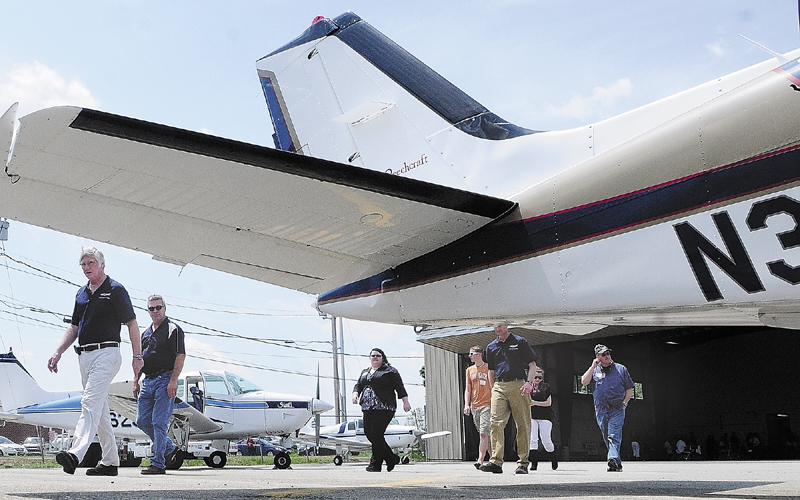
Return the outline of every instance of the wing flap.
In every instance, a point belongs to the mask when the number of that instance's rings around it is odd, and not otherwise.
[[[23,117],[7,175],[13,181],[0,184],[0,216],[145,252],[162,261],[203,266],[310,293],[318,293],[343,285],[399,264],[463,237],[513,208],[512,202],[318,159],[81,108],[62,107],[43,110]]]

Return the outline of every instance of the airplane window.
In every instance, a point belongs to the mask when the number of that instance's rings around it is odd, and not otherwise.
[[[241,394],[258,391],[261,391],[262,389],[254,384],[243,378],[237,375],[233,374],[229,372],[225,372],[225,376],[233,389],[235,394]]]
[[[354,421],[350,421],[352,422],[348,422],[348,427],[347,425],[348,430],[355,430],[356,422]]]
[[[177,388],[177,392],[176,396],[179,398],[184,399],[184,385],[185,383],[183,379],[179,379],[178,382]]]
[[[400,425],[398,420],[396,418],[392,418],[390,422],[390,425]]]
[[[204,374],[204,379],[206,388],[206,392],[210,394],[229,394],[229,390],[224,378],[220,376],[216,375],[212,375]]]
[[[357,424],[358,422],[358,427],[359,429],[363,429],[364,428],[363,419],[358,419]]]

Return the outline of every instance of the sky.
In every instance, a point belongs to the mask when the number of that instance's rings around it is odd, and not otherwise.
[[[0,35],[0,114],[15,101],[20,103],[18,117],[54,105],[76,105],[271,147],[272,126],[255,69],[256,60],[301,34],[318,14],[331,18],[352,10],[503,119],[533,130],[556,130],[591,124],[770,58],[769,54],[739,36],[743,35],[779,53],[800,47],[796,0],[615,1],[599,2],[561,0],[415,1],[404,2],[268,0],[235,2],[115,0],[70,2],[33,0],[0,3],[4,23]],[[77,262],[81,246],[95,244],[106,254],[106,274],[125,285],[133,299],[142,329],[151,323],[144,307],[147,295],[158,293],[166,297],[168,315],[184,326],[188,358],[185,370],[217,369],[235,372],[270,391],[314,395],[319,369],[321,398],[333,402],[330,322],[318,316],[312,296],[190,265],[184,268],[154,261],[148,255],[10,221],[9,240],[0,244],[0,351],[11,349],[45,390],[75,389],[80,385],[76,355],[64,354],[57,375],[48,372],[45,364],[61,340],[78,286],[86,283]],[[348,394],[372,347],[381,347],[406,382],[412,408],[424,406],[422,381],[423,349],[411,327],[343,320]],[[126,347],[118,380],[130,378],[130,349]],[[360,413],[357,407],[348,403],[348,415]]]

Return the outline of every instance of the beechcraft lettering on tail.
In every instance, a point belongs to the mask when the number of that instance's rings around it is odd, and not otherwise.
[[[800,259],[792,256],[800,238],[796,223],[800,196],[800,94],[791,86],[800,83],[800,50],[791,51],[620,115],[569,130],[546,131],[510,123],[486,108],[354,13],[316,20],[298,36],[254,63],[273,125],[274,149],[79,107],[51,107],[15,120],[16,105],[0,117],[0,150],[14,151],[5,168],[9,181],[0,184],[0,216],[149,253],[163,262],[203,266],[315,295],[318,311],[338,317],[414,326],[418,332],[453,326],[487,327],[501,319],[514,326],[575,336],[622,326],[632,333],[653,327],[763,325],[800,329]],[[182,203],[169,196],[132,196],[148,190],[156,177],[166,193],[180,192]],[[767,224],[783,228],[770,235]]]

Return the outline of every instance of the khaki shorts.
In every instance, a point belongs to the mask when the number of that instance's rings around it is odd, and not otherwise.
[[[471,412],[477,431],[481,434],[490,435],[490,430],[491,406],[484,406],[486,407],[475,408],[471,408]]]

